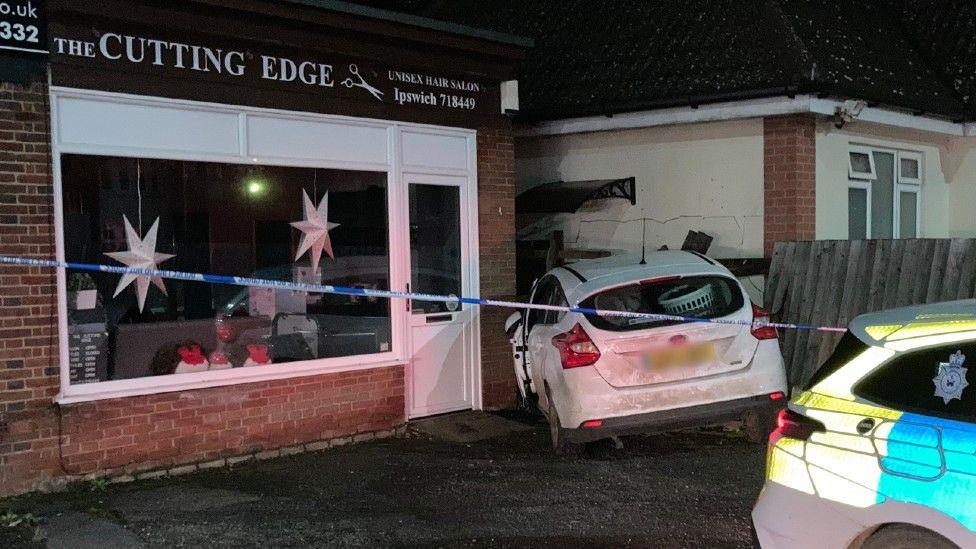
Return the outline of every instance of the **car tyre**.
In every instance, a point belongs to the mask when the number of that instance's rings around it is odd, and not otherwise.
[[[557,455],[574,455],[578,453],[580,449],[580,445],[567,441],[560,422],[557,411],[550,398],[548,418],[553,449]]]
[[[896,524],[882,527],[868,538],[862,546],[862,549],[914,549],[918,548],[935,549],[960,549],[954,543],[932,531],[916,526],[904,524]]]

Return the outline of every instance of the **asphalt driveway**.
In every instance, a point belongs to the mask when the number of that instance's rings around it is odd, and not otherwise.
[[[65,493],[22,497],[0,503],[20,515],[31,513],[50,546],[83,547],[90,542],[136,547],[343,546],[564,546],[749,547],[750,541],[749,512],[762,483],[764,450],[736,433],[717,430],[686,432],[627,438],[624,450],[614,450],[610,444],[590,447],[578,457],[555,457],[550,450],[544,421],[515,417],[533,428],[467,444],[439,439],[421,433],[175,477],[118,484],[84,483]],[[15,531],[8,529],[4,536],[11,543]]]

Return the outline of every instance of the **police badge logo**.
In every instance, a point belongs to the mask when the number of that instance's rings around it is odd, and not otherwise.
[[[949,362],[943,362],[939,363],[938,373],[933,380],[935,387],[935,396],[943,398],[945,405],[956,398],[961,400],[963,391],[968,386],[967,375],[967,368],[962,367],[967,357],[958,350],[949,357]]]

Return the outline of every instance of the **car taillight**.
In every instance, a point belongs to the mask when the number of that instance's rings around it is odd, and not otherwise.
[[[580,325],[576,324],[570,331],[553,337],[552,344],[559,350],[562,366],[565,369],[587,366],[594,364],[601,356],[600,351]]]
[[[783,438],[789,438],[801,440],[807,440],[816,432],[825,432],[825,426],[820,422],[801,414],[788,409],[783,409],[778,413],[776,424],[776,428],[770,436],[771,442]]]
[[[776,339],[778,336],[776,328],[769,326],[754,326],[750,333],[758,340],[765,340]],[[767,322],[769,319],[769,313],[760,307],[752,303],[753,318],[753,322]]]

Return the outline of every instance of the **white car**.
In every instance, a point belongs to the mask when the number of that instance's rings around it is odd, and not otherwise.
[[[739,324],[668,321],[527,309],[510,317],[506,327],[512,338],[515,371],[521,398],[535,402],[550,422],[553,446],[559,453],[579,443],[628,434],[704,425],[731,419],[746,418],[752,436],[765,440],[777,410],[786,402],[787,382],[775,328],[752,323],[768,315],[753,305],[741,284],[726,268],[706,256],[686,251],[660,251],[647,254],[645,265],[639,259],[614,257],[574,263],[551,270],[534,284],[529,303],[743,321]]]
[[[770,437],[767,464],[767,480],[752,514],[756,536],[763,549],[804,548],[848,549],[976,547],[976,374],[976,299],[902,308],[859,316],[853,320],[834,353],[780,415],[777,428]]]

